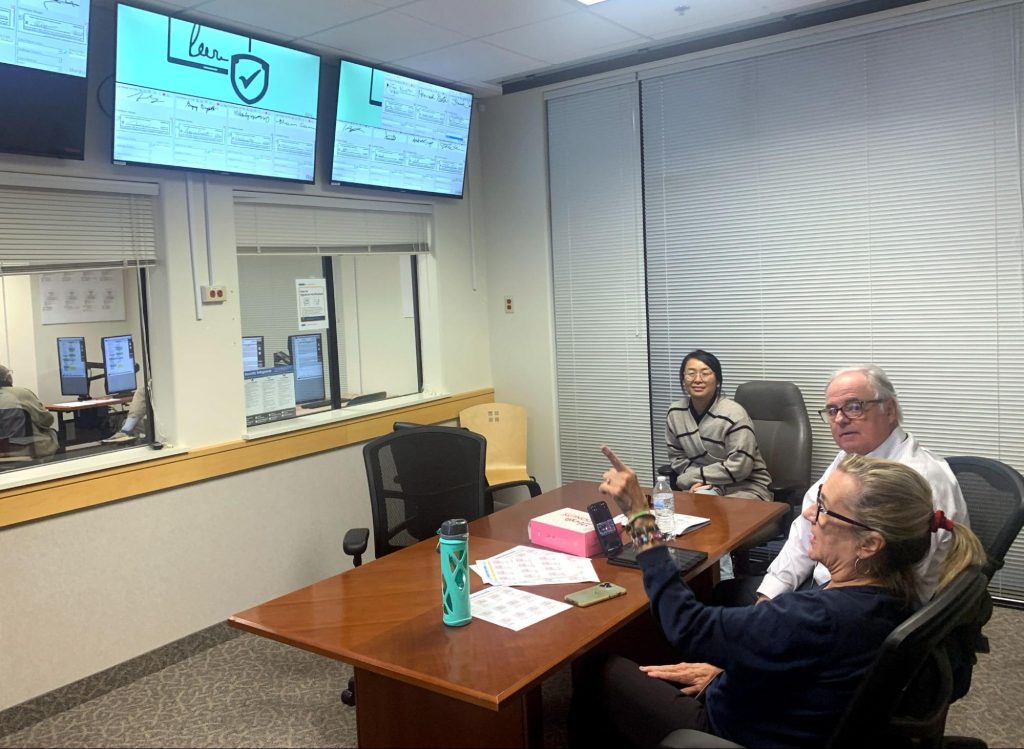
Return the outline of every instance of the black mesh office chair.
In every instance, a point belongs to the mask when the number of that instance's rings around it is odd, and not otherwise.
[[[946,716],[953,689],[947,645],[959,628],[973,625],[978,607],[986,597],[987,579],[980,567],[970,567],[959,574],[948,586],[889,635],[826,745],[832,749],[869,746],[938,746],[942,744]],[[694,730],[678,730],[670,733],[659,745],[662,749],[684,749],[688,747],[737,747],[735,743]],[[983,742],[972,740],[974,746],[984,746]]]
[[[986,550],[989,560],[984,570],[989,578],[1003,566],[1005,555],[1024,525],[1024,478],[1013,468],[997,460],[970,456],[959,456],[946,459],[959,484],[967,506],[971,527]]]
[[[452,518],[477,519],[493,511],[490,495],[486,493],[484,472],[486,441],[482,436],[461,428],[437,426],[413,426],[399,429],[368,442],[363,449],[372,509],[375,557],[380,557],[434,536],[443,521]],[[354,566],[360,566],[367,547],[369,529],[357,528],[347,531],[343,544],[344,552],[352,556]],[[354,682],[350,680],[348,689],[342,693],[342,701],[350,705],[355,703]]]

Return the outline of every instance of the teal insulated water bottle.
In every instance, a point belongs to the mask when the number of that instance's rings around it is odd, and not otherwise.
[[[442,585],[443,623],[450,626],[461,626],[469,623],[471,619],[469,595],[470,591],[468,549],[468,522],[464,519],[452,519],[443,522],[440,531],[440,558]]]

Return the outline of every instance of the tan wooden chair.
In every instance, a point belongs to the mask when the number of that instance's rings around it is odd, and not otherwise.
[[[470,407],[460,412],[460,426],[484,436],[487,442],[485,473],[490,493],[515,486],[524,486],[529,490],[531,497],[539,495],[541,490],[534,477],[529,474],[526,466],[527,444],[527,412],[524,407],[506,403],[491,403]]]

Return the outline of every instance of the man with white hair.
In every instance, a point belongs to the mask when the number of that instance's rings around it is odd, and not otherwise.
[[[30,389],[13,386],[13,371],[0,364],[0,438],[6,441],[8,445],[7,452],[35,457],[45,457],[55,454],[59,444],[54,426],[55,420],[53,414],[47,411],[36,395]],[[26,435],[25,424],[26,419],[31,423]]]

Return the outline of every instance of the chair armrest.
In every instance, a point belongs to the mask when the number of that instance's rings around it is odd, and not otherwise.
[[[668,734],[658,745],[658,749],[743,749],[741,745],[720,737],[694,729],[677,729]]]
[[[532,478],[507,482],[485,487],[484,492],[488,507],[488,513],[493,512],[494,504],[494,494],[504,490],[520,486],[525,486],[529,491],[531,498],[539,495],[543,492],[536,480]]]
[[[783,483],[772,482],[769,487],[776,501],[783,501],[795,506],[799,506],[806,491],[807,487],[801,484],[793,482]]]
[[[684,491],[688,490],[688,487],[678,487],[677,482],[678,474],[672,469],[671,465],[667,465],[658,466],[656,470],[656,475],[663,475],[668,477],[672,489],[679,491]]]
[[[361,565],[362,555],[366,551],[368,543],[369,532],[369,528],[355,528],[347,530],[343,540],[343,547],[344,553],[353,557],[353,564],[356,568]]]

